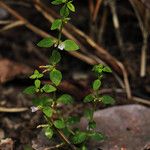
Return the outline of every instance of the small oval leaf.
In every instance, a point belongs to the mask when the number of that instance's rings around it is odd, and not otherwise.
[[[75,12],[75,8],[73,4],[70,2],[69,3],[68,1],[67,6],[72,12]]]
[[[54,126],[59,129],[61,129],[65,128],[65,124],[64,120],[58,120],[54,121]]]
[[[87,134],[84,132],[79,132],[77,133],[73,136],[72,140],[74,144],[79,144],[85,141],[87,137]]]
[[[45,107],[43,108],[43,112],[47,117],[51,117],[53,113],[53,109],[49,107]]]
[[[79,46],[72,40],[66,40],[63,42],[65,46],[64,49],[67,51],[74,51],[79,49]]]
[[[94,101],[94,96],[91,94],[90,94],[86,96],[83,101],[86,103],[93,101]]]
[[[53,83],[57,86],[59,85],[62,79],[62,75],[60,71],[56,69],[53,69],[50,73],[50,78]]]
[[[35,86],[30,86],[26,88],[23,92],[24,93],[30,95],[34,94],[36,91],[36,90]]]
[[[101,85],[101,81],[98,79],[94,81],[93,84],[93,90],[95,90],[95,91],[99,89]]]
[[[47,84],[43,86],[42,89],[43,90],[45,91],[43,92],[50,93],[56,91],[57,89],[53,86],[49,84]]]
[[[69,104],[73,103],[73,99],[71,95],[67,94],[64,94],[60,96],[57,101],[58,103]]]
[[[61,19],[57,19],[52,23],[51,28],[51,30],[61,29],[60,28],[62,24],[62,20]]]
[[[49,37],[43,39],[36,45],[40,47],[47,48],[51,47],[54,43],[53,39]]]
[[[49,127],[48,127],[44,128],[44,130],[45,136],[49,138],[50,139],[51,139],[53,135],[53,130]]]
[[[115,101],[111,96],[105,95],[100,98],[103,104],[107,105],[111,104],[112,106],[115,102]]]

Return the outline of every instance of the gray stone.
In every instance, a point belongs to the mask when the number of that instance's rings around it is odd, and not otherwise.
[[[103,150],[144,150],[144,147],[150,143],[150,109],[141,105],[125,105],[123,106],[117,106],[109,108],[102,110],[96,111],[94,115],[94,120],[95,120],[97,124],[96,131],[98,131],[102,133],[107,136],[107,140],[98,142],[91,141],[88,148],[92,149],[99,148]],[[81,118],[81,129],[85,129],[87,125],[87,122],[85,118]]]

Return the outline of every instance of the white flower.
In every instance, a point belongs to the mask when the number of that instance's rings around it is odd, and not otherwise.
[[[65,47],[64,43],[60,43],[58,46],[58,49],[63,50]]]
[[[29,107],[31,108],[31,112],[35,112],[39,110],[39,108],[34,106],[31,106],[33,107]]]

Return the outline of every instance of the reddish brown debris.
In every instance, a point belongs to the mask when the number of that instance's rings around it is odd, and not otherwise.
[[[17,63],[7,59],[0,59],[0,83],[4,83],[16,77],[17,76],[30,73],[31,71],[32,70],[28,67],[22,64]]]

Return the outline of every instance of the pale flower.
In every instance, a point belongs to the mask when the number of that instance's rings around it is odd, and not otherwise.
[[[64,43],[60,43],[58,46],[58,49],[63,50],[65,47]]]
[[[39,110],[39,108],[34,106],[31,106],[33,107],[29,107],[31,108],[31,112],[35,112]]]

